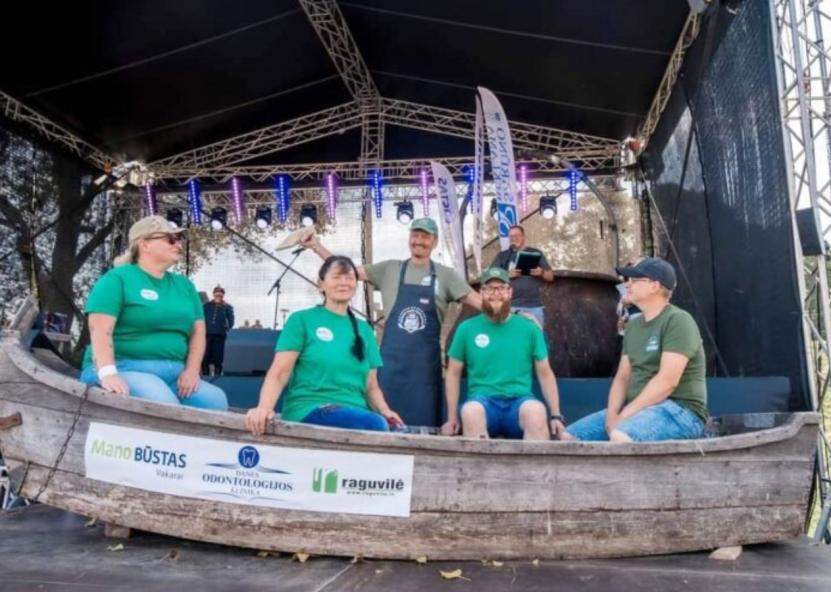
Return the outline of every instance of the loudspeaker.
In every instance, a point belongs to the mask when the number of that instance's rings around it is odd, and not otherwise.
[[[814,208],[807,208],[796,211],[796,219],[798,231],[803,253],[806,256],[813,256],[822,255],[824,252],[818,221]]]
[[[227,375],[248,376],[263,376],[270,366],[275,352],[275,348],[280,332],[268,329],[233,329],[228,332],[225,343],[223,373]]]

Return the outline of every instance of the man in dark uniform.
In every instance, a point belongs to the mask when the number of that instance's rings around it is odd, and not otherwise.
[[[509,229],[510,248],[498,253],[490,267],[499,267],[509,272],[513,294],[512,305],[512,312],[524,312],[531,315],[539,322],[540,326],[544,328],[544,308],[540,294],[540,289],[544,283],[554,281],[554,273],[542,252],[538,249],[527,246],[524,230],[522,226],[516,225]],[[524,275],[515,267],[521,252],[540,254],[540,260],[538,266],[529,270],[529,275]]]
[[[234,314],[233,307],[224,300],[225,289],[218,285],[213,289],[213,299],[203,305],[207,336],[207,345],[202,364],[202,375],[209,375],[211,365],[213,365],[213,375],[217,376],[221,375],[224,358],[224,349],[227,333],[234,325]]]
[[[440,336],[442,321],[449,303],[459,300],[481,310],[481,298],[454,269],[431,261],[431,255],[438,243],[438,225],[430,218],[420,218],[411,223],[409,237],[410,258],[406,260],[387,260],[357,268],[360,279],[368,282],[381,292],[386,319],[383,339],[380,348],[383,364],[378,373],[379,382],[387,401],[402,417],[407,424],[437,426],[441,423],[442,380]],[[332,254],[318,242],[314,235],[300,243],[324,259]]]

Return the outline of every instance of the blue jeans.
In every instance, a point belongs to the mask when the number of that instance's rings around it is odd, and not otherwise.
[[[183,362],[163,360],[120,360],[115,363],[119,375],[127,384],[131,397],[161,403],[175,405],[183,405],[197,408],[215,410],[226,410],[228,406],[227,397],[223,390],[212,384],[200,379],[198,389],[187,398],[180,398],[177,394],[177,380],[184,368]],[[95,367],[91,365],[83,370],[80,379],[83,383],[100,385]]]
[[[704,423],[696,414],[687,408],[668,399],[661,403],[644,409],[632,417],[619,423],[616,428],[636,442],[641,442],[698,438],[702,436]],[[592,441],[608,441],[609,437],[605,429],[606,409],[589,415],[567,427],[567,432],[579,440]]]
[[[323,405],[315,409],[302,419],[301,423],[349,429],[380,431],[389,431],[389,426],[385,417],[371,411],[357,408],[335,405]]]
[[[544,312],[545,310],[543,306],[531,307],[513,306],[511,310],[514,312],[523,312],[528,314],[535,318],[539,322],[540,326],[543,330],[545,326],[544,319],[545,321],[545,316]]]
[[[480,404],[485,411],[488,435],[492,437],[500,436],[512,439],[522,439],[524,434],[519,417],[520,408],[526,401],[538,401],[533,395],[516,396],[518,397],[473,395],[466,400],[462,407],[473,404]]]

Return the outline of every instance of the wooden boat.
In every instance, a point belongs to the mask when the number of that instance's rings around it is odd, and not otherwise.
[[[190,539],[265,550],[382,558],[478,559],[587,558],[671,553],[794,538],[802,532],[812,475],[818,417],[817,413],[761,414],[725,418],[713,425],[723,436],[698,440],[620,445],[593,443],[489,441],[404,434],[385,434],[331,429],[277,421],[258,439],[245,432],[242,415],[172,407],[120,397],[84,385],[67,374],[56,360],[28,350],[21,341],[34,311],[21,311],[10,330],[3,331],[0,363],[0,450],[23,496],[118,525]],[[302,479],[314,480],[318,497],[324,497],[317,460],[341,453],[386,455],[412,459],[412,481],[406,517],[289,509],[164,493],[90,478],[85,458],[91,426],[115,426],[114,430],[142,429],[167,438],[203,438],[222,446],[286,449],[313,456]],[[358,499],[358,512],[372,511],[377,498]]]

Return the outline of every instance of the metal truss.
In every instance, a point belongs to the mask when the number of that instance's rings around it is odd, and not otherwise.
[[[352,96],[360,102],[379,97],[378,90],[371,76],[368,68],[357,46],[340,9],[334,0],[298,0]]]
[[[24,124],[35,129],[40,135],[61,146],[92,165],[98,170],[103,171],[107,170],[120,161],[96,148],[9,95],[0,90],[0,112],[12,121]]]
[[[798,275],[800,291],[803,298],[803,330],[806,342],[806,356],[814,380],[811,385],[811,394],[814,407],[822,412],[825,427],[831,420],[828,415],[829,360],[831,356],[831,316],[829,312],[829,295],[825,253],[817,257],[804,257],[796,223],[796,209],[813,208],[825,244],[831,237],[829,222],[831,215],[831,81],[828,70],[831,58],[823,40],[823,29],[831,30],[831,17],[822,11],[818,0],[770,0],[781,118],[789,179],[789,192],[793,225],[794,247],[798,264],[806,273]],[[818,464],[818,490],[822,511],[814,539],[827,538],[831,511],[831,479],[828,432],[820,425]]]
[[[671,95],[673,88],[682,68],[687,50],[699,35],[701,20],[700,13],[690,12],[671,56],[666,70],[660,83],[649,110],[638,134],[641,141],[640,150],[644,149],[648,143],[658,124],[661,116]]]
[[[271,174],[296,170],[303,174],[326,174],[335,166],[340,170],[349,169],[348,163],[322,163],[307,165],[246,166],[241,163],[256,157],[361,126],[361,156],[365,166],[355,163],[357,170],[387,165],[378,162],[383,154],[384,130],[385,125],[396,125],[434,133],[469,139],[473,137],[475,114],[391,99],[351,103],[285,122],[148,164],[157,179],[167,182],[180,182],[194,177],[224,181],[233,176],[252,176],[261,179]],[[617,169],[620,162],[620,143],[615,140],[519,122],[511,122],[512,138],[518,153],[524,150],[550,152],[568,160],[579,162],[582,169],[586,172]],[[415,161],[400,161],[421,163],[426,159]],[[397,161],[392,168],[401,166]]]
[[[387,204],[402,200],[420,201],[422,193],[417,178],[411,181],[385,185],[383,191],[384,202]],[[252,219],[257,207],[276,207],[276,200],[273,186],[245,187],[246,207],[249,214],[248,219]],[[327,199],[324,185],[300,187],[293,185],[291,189],[291,208],[296,209],[304,203],[312,203],[321,207],[326,207]],[[175,207],[186,211],[188,194],[186,187],[181,186],[159,187],[156,194],[160,211]],[[132,190],[121,194],[114,204],[115,213],[128,212],[130,222],[142,217],[144,205],[143,195],[140,191]],[[529,192],[531,196],[556,195],[566,192],[568,188],[568,180],[563,177],[547,177],[529,181]],[[204,187],[201,193],[203,208],[206,212],[215,207],[232,208],[233,199],[230,188]],[[364,186],[347,186],[339,188],[338,197],[338,204],[366,202],[369,198],[364,191]],[[593,176],[593,180],[598,184],[614,188],[618,176],[613,174]],[[492,198],[497,195],[492,182],[486,182],[483,193],[485,198]],[[457,193],[463,194],[467,187],[466,182],[457,180]],[[430,199],[434,200],[436,196],[431,193]]]
[[[396,99],[382,98],[382,112],[385,122],[390,125],[395,125],[459,137],[472,138],[475,124],[475,114]],[[550,127],[511,121],[510,126],[513,144],[516,149],[549,150],[561,154],[573,151],[590,149],[618,154],[620,145],[618,140],[568,131]]]
[[[295,186],[306,183],[323,184],[328,174],[336,175],[340,183],[352,183],[365,182],[367,177],[367,166],[357,161],[295,164],[217,167],[211,168],[208,174],[195,175],[193,170],[184,169],[180,171],[170,170],[163,180],[165,184],[172,186],[186,184],[188,180],[198,176],[203,185],[228,183],[233,176],[243,177],[258,183],[268,183],[275,175],[285,174],[290,176]],[[445,157],[387,160],[375,161],[372,170],[378,170],[385,181],[418,181],[422,170],[430,170],[430,160],[443,163],[455,178],[460,180],[466,177],[467,169],[473,163],[473,156],[467,157]],[[519,162],[528,164],[531,175],[535,177],[549,177],[561,174],[566,170],[561,162],[553,163],[549,160],[537,158],[533,159],[520,159]]]
[[[150,163],[147,167],[158,177],[166,178],[169,170],[187,168],[193,171],[194,176],[199,176],[210,167],[231,165],[350,130],[362,126],[363,114],[357,102],[349,102],[217,142]]]

